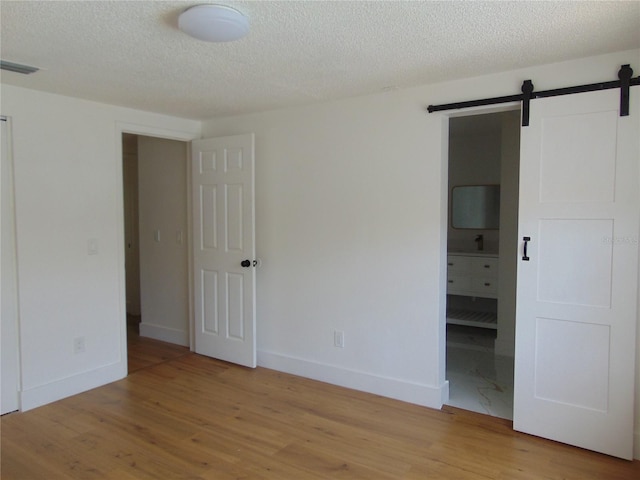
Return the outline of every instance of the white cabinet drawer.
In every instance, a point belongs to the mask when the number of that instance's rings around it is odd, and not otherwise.
[[[471,258],[462,256],[447,256],[447,269],[448,273],[460,273],[469,274],[471,267]]]
[[[496,278],[488,278],[490,277],[481,278],[473,277],[471,284],[472,291],[480,293],[478,296],[492,295],[496,295],[498,293],[497,286],[498,288],[498,283]]]
[[[472,275],[477,276],[497,276],[498,272],[498,258],[493,258],[471,257],[471,271]]]
[[[462,294],[465,292],[470,290],[472,285],[471,278],[467,276],[463,276],[449,275],[447,279],[447,292],[454,294],[458,293]]]

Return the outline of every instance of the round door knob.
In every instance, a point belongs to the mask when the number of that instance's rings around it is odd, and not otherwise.
[[[250,267],[251,265],[251,261],[247,259],[241,262],[241,266],[244,267]]]

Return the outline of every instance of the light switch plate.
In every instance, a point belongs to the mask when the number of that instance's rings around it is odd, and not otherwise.
[[[94,238],[92,238],[88,240],[88,248],[87,246],[88,255],[97,255],[99,251],[98,244],[98,240]]]

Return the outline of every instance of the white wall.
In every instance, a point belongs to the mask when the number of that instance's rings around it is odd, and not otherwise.
[[[441,406],[445,373],[439,371],[439,351],[440,253],[443,247],[438,232],[446,228],[446,217],[441,216],[440,164],[427,161],[427,146],[432,143],[439,149],[439,129],[430,140],[429,124],[441,124],[437,117],[429,117],[411,96],[399,94],[357,98],[347,101],[210,122],[206,126],[205,137],[256,131],[256,234],[257,256],[263,259],[263,266],[257,270],[257,331],[259,364],[428,405]],[[333,330],[344,331],[345,349],[333,347]]]
[[[639,63],[639,50],[574,61],[310,106],[249,115],[210,120],[203,125],[204,137],[256,132],[256,234],[258,255],[265,263],[257,273],[257,295],[259,364],[436,407],[447,392],[444,370],[444,307],[447,210],[446,177],[447,113],[426,114],[426,105],[519,93],[523,80],[533,79],[536,91],[615,79],[621,63]],[[333,348],[333,329],[345,331],[345,349]]]
[[[199,137],[200,122],[192,121],[89,102],[10,86],[1,85],[2,114],[12,117],[18,252],[22,404],[25,410],[126,376],[125,320],[121,132],[123,128],[157,131],[173,137]],[[74,354],[74,339],[84,339],[85,352]],[[97,247],[97,255],[88,255],[90,241]]]
[[[141,314],[140,335],[185,346],[189,345],[188,241],[187,229],[187,143],[179,141],[139,136],[138,141],[140,262]]]

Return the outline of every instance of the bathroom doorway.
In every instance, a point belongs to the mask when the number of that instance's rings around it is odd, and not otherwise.
[[[513,110],[485,114],[449,118],[449,163],[448,167],[449,219],[447,239],[447,300],[446,377],[449,382],[449,405],[507,419],[513,418],[513,385],[515,316],[520,119],[520,110]]]

